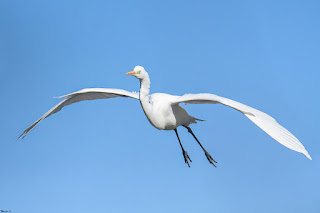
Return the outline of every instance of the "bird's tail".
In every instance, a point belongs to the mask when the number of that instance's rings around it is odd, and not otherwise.
[[[199,119],[191,116],[192,120],[191,123],[197,123],[197,121],[204,121],[206,120]]]
[[[200,121],[206,121],[201,119],[196,118],[195,119],[195,120]]]

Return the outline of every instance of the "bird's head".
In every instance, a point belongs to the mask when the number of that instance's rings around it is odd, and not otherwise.
[[[140,80],[144,79],[145,78],[149,77],[148,74],[142,66],[137,66],[132,70],[134,71],[127,72],[126,75],[131,75],[139,79]]]

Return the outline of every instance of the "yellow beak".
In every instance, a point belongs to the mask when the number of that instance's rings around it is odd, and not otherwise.
[[[127,72],[126,75],[133,75],[137,73],[134,71],[129,71],[131,72]]]

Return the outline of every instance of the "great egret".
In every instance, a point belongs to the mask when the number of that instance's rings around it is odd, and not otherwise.
[[[150,82],[149,75],[142,66],[136,66],[133,71],[126,73],[126,75],[131,75],[140,80],[140,93],[129,92],[121,89],[93,88],[85,89],[60,97],[61,98],[66,98],[52,108],[22,133],[18,139],[22,137],[23,138],[40,123],[44,119],[59,111],[66,106],[77,102],[86,100],[103,99],[118,97],[129,97],[139,100],[143,110],[150,123],[156,128],[160,130],[174,130],[180,144],[185,163],[190,167],[189,162],[192,162],[187,152],[183,147],[178,134],[177,129],[178,126],[184,126],[202,148],[209,162],[216,167],[215,163],[217,163],[203,147],[189,126],[191,124],[203,120],[190,116],[178,103],[193,104],[215,104],[219,103],[235,109],[239,111],[249,118],[253,122],[278,142],[287,147],[293,150],[301,153],[311,160],[311,157],[299,140],[286,129],[277,123],[275,119],[263,112],[230,99],[207,93],[197,94],[186,94],[182,96],[177,96],[161,93],[149,94]]]

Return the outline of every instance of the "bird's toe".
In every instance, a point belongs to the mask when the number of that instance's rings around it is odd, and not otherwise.
[[[186,165],[187,163],[190,168],[189,160],[191,163],[192,161],[189,156],[187,152],[188,151],[183,150],[183,154]]]
[[[214,160],[210,154],[206,151],[205,150],[205,154],[209,162],[215,167],[218,167],[213,163],[217,163],[218,162]]]

